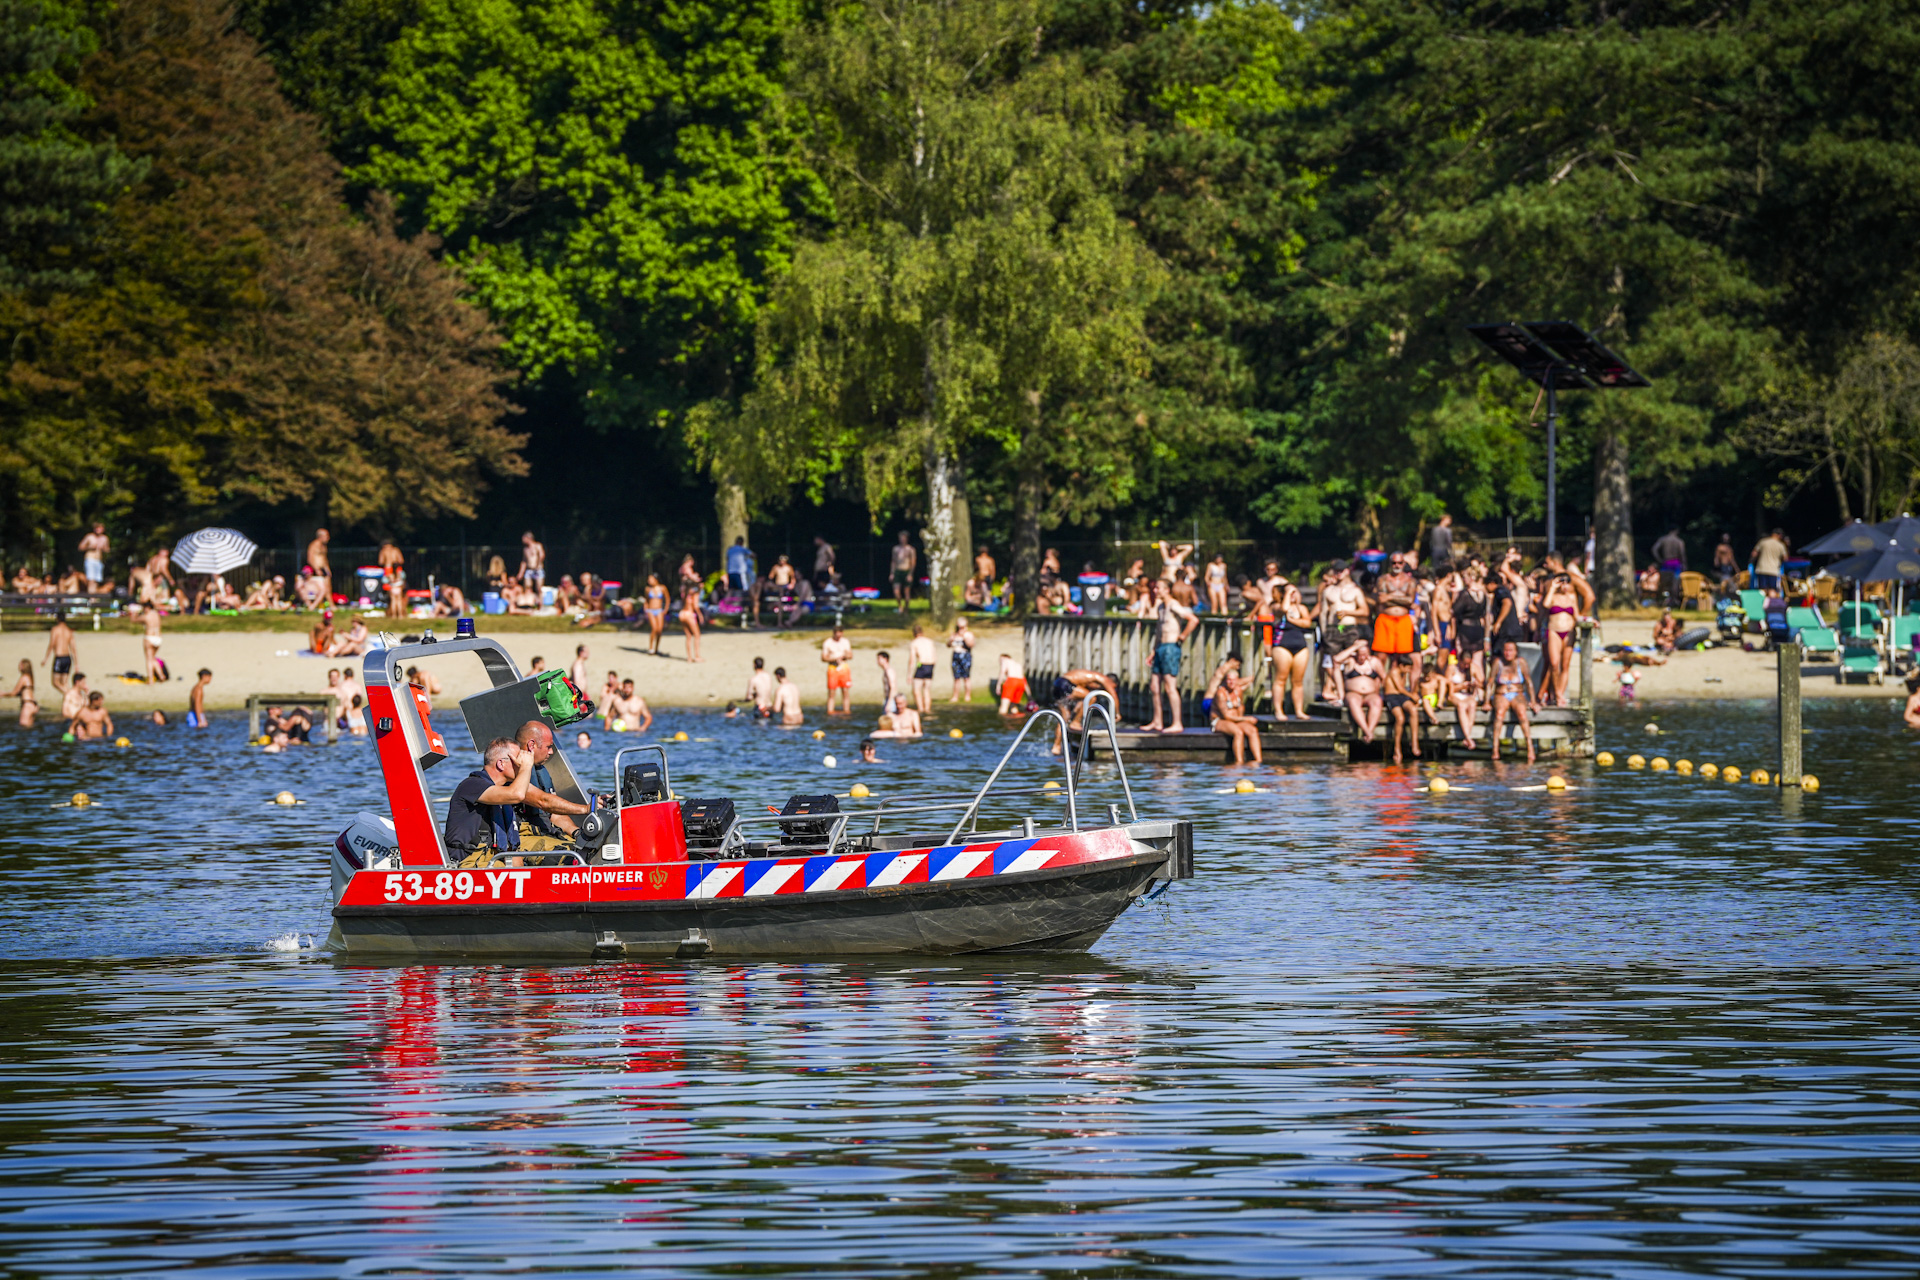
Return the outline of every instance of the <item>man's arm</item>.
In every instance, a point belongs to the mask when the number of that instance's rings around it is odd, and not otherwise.
[[[648,707],[643,698],[638,698],[639,704],[639,710],[642,720],[639,730],[643,732],[650,727],[654,719]]]
[[[524,803],[548,813],[563,815],[583,815],[589,812],[588,806],[570,801],[555,794],[529,785]]]
[[[512,784],[494,784],[483,791],[477,799],[480,804],[521,804],[527,799],[533,763],[532,754],[523,750],[516,752],[517,772]]]

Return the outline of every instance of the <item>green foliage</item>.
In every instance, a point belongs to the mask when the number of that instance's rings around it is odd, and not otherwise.
[[[13,546],[94,520],[166,533],[247,504],[298,504],[340,526],[387,532],[441,512],[469,512],[484,475],[519,471],[518,437],[500,427],[503,378],[486,321],[432,259],[432,241],[397,236],[388,204],[376,200],[364,222],[347,216],[336,169],[310,122],[285,106],[269,68],[246,37],[230,31],[213,0],[126,0],[81,83],[97,104],[84,129],[95,138],[111,137],[146,165],[145,177],[115,204],[100,246],[78,259],[95,284],[32,296],[0,294],[0,338],[10,356],[0,383],[0,490]]]
[[[561,370],[579,380],[590,420],[619,424],[669,411],[687,397],[728,393],[744,367],[744,344],[768,277],[785,269],[796,209],[816,201],[816,183],[795,155],[796,141],[779,96],[780,43],[795,19],[789,0],[734,4],[689,0],[646,6],[622,0],[413,0],[368,89],[361,71],[313,90],[348,126],[358,155],[349,176],[393,193],[404,220],[443,238],[446,253],[505,332],[509,354],[531,378]],[[337,43],[356,8],[346,5],[327,26]],[[316,34],[302,48],[327,44]]]
[[[74,131],[74,122],[88,105],[86,96],[73,82],[81,60],[94,46],[94,37],[73,8],[56,0],[0,0],[0,290],[69,286],[86,283],[85,270],[75,264],[74,255],[100,223],[110,201],[138,177],[140,167],[120,154],[110,141],[87,141]]]

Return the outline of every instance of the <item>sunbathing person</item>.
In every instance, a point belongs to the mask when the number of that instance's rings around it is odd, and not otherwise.
[[[1253,682],[1241,674],[1242,659],[1238,653],[1229,653],[1215,674],[1205,694],[1211,701],[1212,729],[1230,739],[1235,765],[1244,764],[1249,749],[1255,764],[1263,763],[1262,749],[1257,721],[1245,713],[1244,702],[1245,689]]]
[[[1345,702],[1353,723],[1357,740],[1369,743],[1383,718],[1384,708],[1381,686],[1384,675],[1380,662],[1372,653],[1369,641],[1362,637],[1336,658],[1335,665]]]

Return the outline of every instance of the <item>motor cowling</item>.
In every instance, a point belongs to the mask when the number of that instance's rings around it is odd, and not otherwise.
[[[395,827],[390,817],[369,812],[357,813],[351,825],[337,836],[329,859],[332,870],[333,899],[338,901],[348,882],[357,871],[399,865],[400,858]]]

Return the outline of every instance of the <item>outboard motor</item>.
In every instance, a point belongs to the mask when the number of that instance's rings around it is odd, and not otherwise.
[[[395,827],[390,817],[365,811],[355,814],[354,822],[336,838],[329,860],[332,872],[332,897],[337,903],[354,873],[363,869],[380,869],[399,865],[400,858]]]

